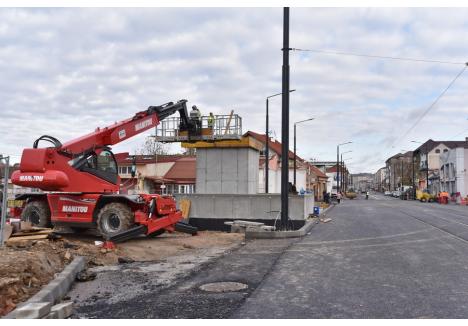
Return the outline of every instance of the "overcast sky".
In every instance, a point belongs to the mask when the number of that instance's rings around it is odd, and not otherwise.
[[[23,148],[30,147],[35,139],[44,134],[55,136],[64,142],[106,125],[129,117],[150,105],[185,99],[201,108],[202,113],[226,114],[232,109],[243,117],[243,129],[264,133],[265,97],[281,91],[282,39],[282,9],[231,9],[227,8],[213,9],[14,9],[0,8],[0,126],[2,133],[0,140],[0,152],[12,155],[17,162]],[[464,73],[440,101],[404,139],[398,139],[428,107],[463,68],[463,64],[456,65],[386,60],[308,52],[292,52],[290,57],[291,71],[291,87],[298,91],[291,94],[291,137],[293,122],[311,117],[316,119],[298,126],[297,154],[307,159],[335,160],[337,143],[354,141],[341,150],[353,150],[349,164],[351,172],[375,172],[390,155],[417,147],[411,140],[464,139],[468,129],[468,72]],[[394,56],[463,62],[468,61],[468,9],[384,9],[291,8],[290,46],[296,48],[344,51],[375,55]],[[271,127],[279,141],[281,136],[281,96],[270,101]],[[113,152],[126,151],[134,152],[152,132],[147,132],[115,147]]]

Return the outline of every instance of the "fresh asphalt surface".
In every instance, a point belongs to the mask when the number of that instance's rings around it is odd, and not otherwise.
[[[468,318],[468,208],[400,200],[373,194],[370,199],[346,200],[331,211],[332,222],[319,225],[306,237],[289,248],[280,258],[275,268],[235,314],[236,318]]]
[[[468,207],[406,201],[372,194],[368,201],[360,197],[354,200],[344,200],[327,214],[333,221],[316,225],[307,236],[301,239],[259,240],[248,241],[244,246],[205,266],[188,277],[167,288],[149,288],[148,292],[131,299],[107,305],[105,297],[97,297],[89,304],[76,307],[79,317],[110,318],[468,318]],[[220,293],[203,292],[198,288],[201,284],[224,281],[247,283],[249,288],[240,292]]]

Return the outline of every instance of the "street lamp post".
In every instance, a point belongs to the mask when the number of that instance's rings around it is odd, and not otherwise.
[[[341,192],[340,191],[340,187],[339,183],[340,177],[340,171],[339,164],[340,166],[339,157],[340,159],[339,152],[339,147],[347,144],[351,144],[353,142],[352,141],[343,143],[337,145],[337,179],[337,193]]]
[[[265,140],[265,171],[265,193],[269,193],[269,99],[276,96],[282,95],[284,93],[277,93],[266,97],[266,119]],[[289,91],[289,93],[296,91],[295,89]]]
[[[342,174],[341,183],[341,189],[345,189],[343,190],[346,191],[345,179],[347,178],[347,172],[344,163],[343,159],[343,155],[347,154],[352,152],[352,150],[341,153],[341,170]]]
[[[296,174],[297,164],[296,145],[296,125],[301,123],[309,121],[314,120],[314,118],[310,118],[308,119],[302,120],[294,123],[294,160],[293,164],[294,168],[293,175],[293,183],[295,187],[296,185]]]
[[[346,177],[344,179],[344,187],[345,193],[348,188],[349,176],[349,170],[348,172],[346,167],[344,170],[345,172],[346,170]],[[346,158],[347,161],[351,160],[353,158]],[[344,160],[342,159],[343,167],[344,165]],[[353,151],[348,151],[351,152]],[[345,154],[344,152],[343,154]]]
[[[9,168],[9,156],[5,157],[2,156],[4,155],[0,155],[0,161],[4,161],[5,163],[4,178],[2,203],[0,221],[0,247],[2,247],[4,243],[4,230],[7,214],[7,196],[8,190]]]

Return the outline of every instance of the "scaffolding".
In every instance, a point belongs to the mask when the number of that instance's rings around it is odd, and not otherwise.
[[[212,126],[209,125],[209,116],[202,116],[196,123],[196,131],[180,130],[181,121],[180,117],[172,117],[162,120],[156,128],[156,133],[155,137],[156,141],[168,143],[173,142],[187,142],[206,141],[229,140],[236,140],[242,138],[242,118],[236,114],[231,113],[230,115],[214,115]]]

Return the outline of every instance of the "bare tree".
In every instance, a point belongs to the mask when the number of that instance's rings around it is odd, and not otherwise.
[[[147,137],[145,141],[142,146],[138,149],[136,151],[137,154],[142,155],[165,155],[170,154],[166,145],[160,142],[157,142],[154,137]]]

